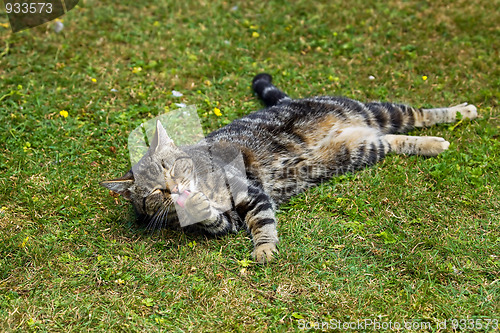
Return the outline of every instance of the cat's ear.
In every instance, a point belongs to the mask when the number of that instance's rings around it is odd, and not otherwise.
[[[160,148],[164,146],[168,146],[169,145],[174,146],[173,140],[169,137],[166,131],[159,120],[157,120],[156,126],[156,130],[151,141],[150,148],[153,152],[155,152]]]
[[[130,200],[131,194],[130,188],[134,182],[134,177],[132,171],[130,171],[123,176],[119,178],[100,182],[100,185],[118,194],[122,195],[125,199]]]

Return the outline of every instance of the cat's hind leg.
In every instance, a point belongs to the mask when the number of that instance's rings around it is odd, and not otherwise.
[[[389,151],[399,154],[430,156],[435,156],[448,149],[450,143],[441,137],[421,136],[412,136],[387,134],[383,136],[384,141],[388,143],[390,147]],[[457,114],[459,113],[465,118],[473,119],[477,118],[477,107],[464,103],[452,107],[425,109],[411,109],[412,113],[413,123],[414,127],[425,127],[441,123],[451,123],[457,121]]]
[[[435,156],[448,149],[450,143],[441,137],[423,136],[390,135],[384,135],[382,138],[390,145],[390,151],[399,154],[430,156]]]

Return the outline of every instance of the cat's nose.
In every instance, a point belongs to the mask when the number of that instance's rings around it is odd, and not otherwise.
[[[172,190],[171,188],[171,193],[176,194],[179,192],[177,184]]]

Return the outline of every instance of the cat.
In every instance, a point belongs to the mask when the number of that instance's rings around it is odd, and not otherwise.
[[[180,214],[195,222],[195,226],[213,235],[220,235],[246,228],[250,233],[254,243],[253,258],[260,263],[269,262],[277,250],[278,236],[275,212],[278,206],[297,194],[334,176],[368,167],[381,160],[389,153],[430,156],[435,156],[449,148],[449,143],[444,138],[427,136],[406,136],[401,134],[415,127],[425,127],[439,123],[456,121],[457,113],[472,120],[478,116],[476,107],[466,103],[452,107],[432,109],[419,109],[400,104],[376,102],[364,103],[349,98],[324,96],[300,99],[293,99],[273,85],[270,74],[262,73],[253,78],[252,88],[266,106],[211,133],[199,144],[176,147],[159,121],[147,152],[137,164],[121,178],[101,182],[102,186],[121,195],[132,203],[139,221],[145,221],[152,228],[179,225]],[[229,164],[236,152],[241,152],[245,170],[239,173]]]

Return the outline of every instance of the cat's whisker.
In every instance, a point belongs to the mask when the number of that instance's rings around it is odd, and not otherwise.
[[[155,220],[155,232],[157,232],[159,233],[162,227],[162,219],[164,208],[162,207],[158,212],[156,215]]]
[[[161,206],[154,214],[149,217],[149,222],[146,228],[148,231],[153,232],[155,231],[157,223],[158,215],[160,212],[162,208]]]
[[[159,230],[158,225],[159,221],[163,208],[164,207],[160,207],[156,213],[154,214],[153,219],[153,224],[152,229],[153,233],[157,232]]]
[[[149,220],[147,227],[146,225],[146,229],[149,233],[150,232],[153,230],[154,220],[152,217],[148,217],[148,221]]]
[[[165,225],[166,226],[168,218],[168,214],[170,210],[170,205],[168,205],[164,210],[161,216],[160,221],[160,226],[162,229]]]
[[[168,212],[169,212],[172,200],[167,200],[169,201],[165,201],[162,205],[155,213],[151,218],[151,222],[148,226],[153,232],[160,231],[166,223],[168,218]]]

